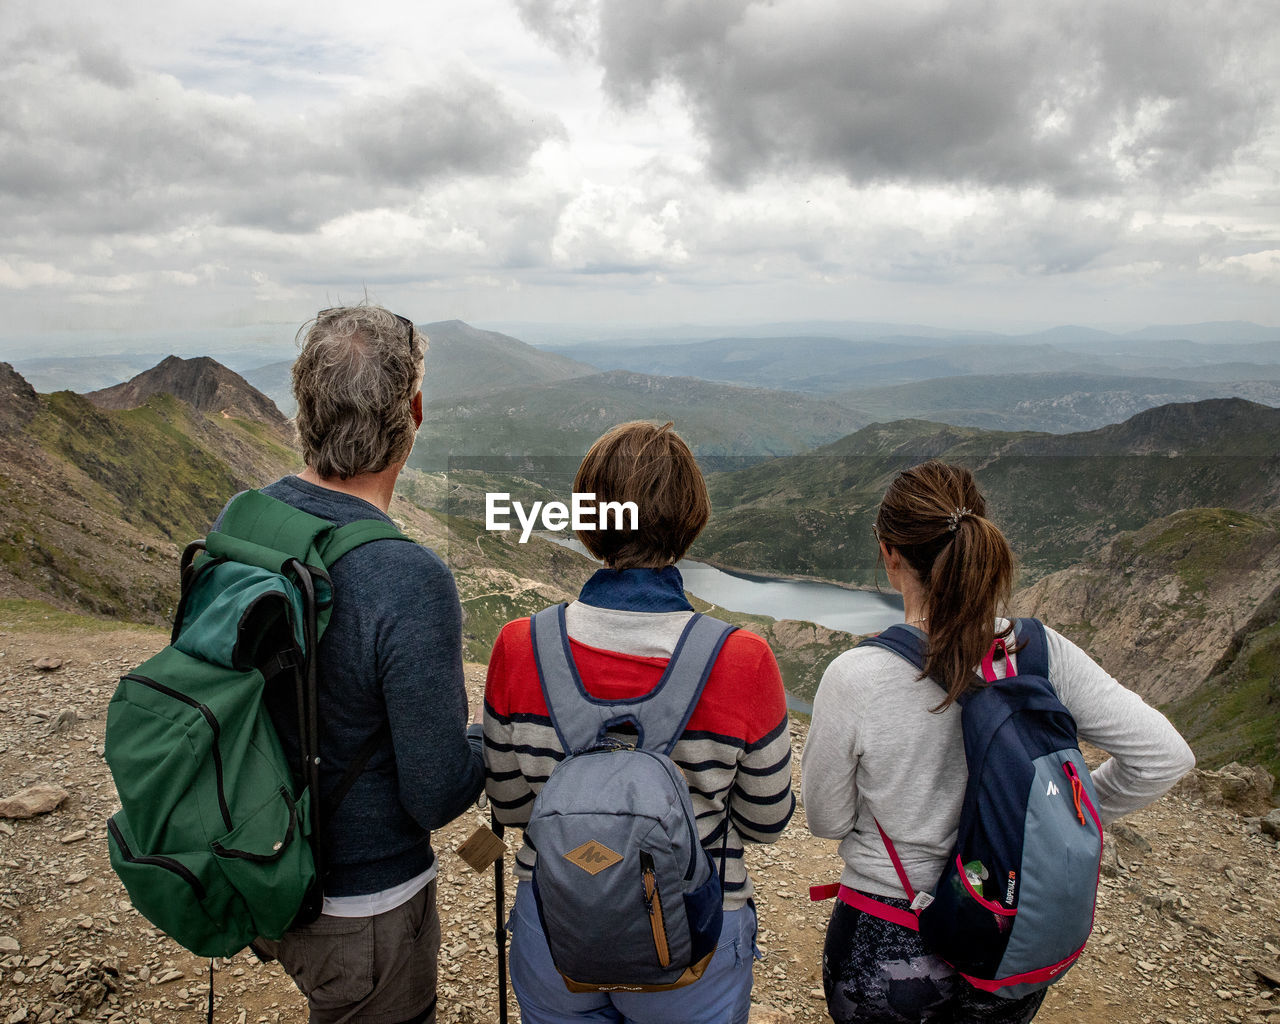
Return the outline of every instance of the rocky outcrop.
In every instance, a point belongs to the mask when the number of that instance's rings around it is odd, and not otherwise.
[[[271,399],[253,387],[242,377],[209,357],[186,359],[170,355],[156,366],[119,385],[89,393],[87,397],[100,408],[120,410],[139,407],[155,394],[170,394],[203,413],[216,414],[259,422],[287,432],[287,420]]]
[[[22,789],[8,797],[0,799],[0,818],[15,819],[27,819],[51,812],[67,800],[69,793],[62,787],[46,783],[38,783]]]
[[[0,425],[6,432],[17,429],[29,422],[39,409],[39,398],[30,384],[8,363],[0,362]]]
[[[1161,704],[1189,694],[1209,678],[1231,650],[1239,648],[1241,634],[1257,627],[1256,614],[1280,588],[1280,530],[1267,519],[1224,509],[1192,509],[1161,519],[1134,533],[1117,538],[1094,559],[1048,576],[1015,596],[1017,614],[1038,616],[1085,647],[1111,674],[1149,699]]]
[[[1259,817],[1270,813],[1273,809],[1274,779],[1268,771],[1260,766],[1242,764],[1234,762],[1217,771],[1193,770],[1178,783],[1175,792],[1189,800],[1200,800],[1209,806],[1226,807],[1242,815]]]

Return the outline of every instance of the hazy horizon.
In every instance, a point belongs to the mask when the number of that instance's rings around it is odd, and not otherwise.
[[[571,347],[576,345],[644,343],[676,345],[729,337],[776,338],[823,336],[851,340],[900,338],[906,343],[934,340],[940,342],[974,340],[1016,342],[1021,338],[1053,332],[1069,333],[1101,332],[1120,342],[1163,338],[1207,344],[1248,344],[1280,339],[1280,326],[1241,321],[1182,324],[1131,324],[1106,326],[1083,324],[1014,325],[1005,330],[926,324],[851,320],[843,321],[760,321],[650,324],[523,322],[468,322],[470,326],[510,336],[537,347]],[[73,330],[12,332],[0,328],[0,360],[16,365],[46,360],[151,355],[159,360],[170,354],[188,358],[239,352],[252,361],[252,352],[262,352],[261,366],[296,354],[295,336],[301,324],[284,321],[223,327],[151,328],[142,330],[85,328]],[[420,327],[436,321],[417,320]]]

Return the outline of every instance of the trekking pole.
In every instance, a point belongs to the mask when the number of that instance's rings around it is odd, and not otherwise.
[[[494,863],[496,917],[495,939],[497,944],[498,970],[498,999],[500,1024],[507,1024],[506,933],[504,922],[505,886],[505,858],[501,855]],[[503,835],[503,827],[491,810],[491,829],[500,840]]]

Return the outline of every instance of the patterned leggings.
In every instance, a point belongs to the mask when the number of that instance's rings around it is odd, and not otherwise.
[[[837,900],[827,931],[823,956],[823,981],[829,1015],[838,1024],[1029,1024],[1046,996],[1043,990],[1014,1001],[975,990],[940,959],[926,952],[916,932],[870,915]],[[906,909],[907,901],[874,896],[877,900]]]

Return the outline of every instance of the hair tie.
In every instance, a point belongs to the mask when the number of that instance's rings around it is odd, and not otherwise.
[[[952,533],[956,531],[961,520],[966,516],[974,515],[973,511],[967,507],[956,507],[948,516],[949,525],[948,528]]]

